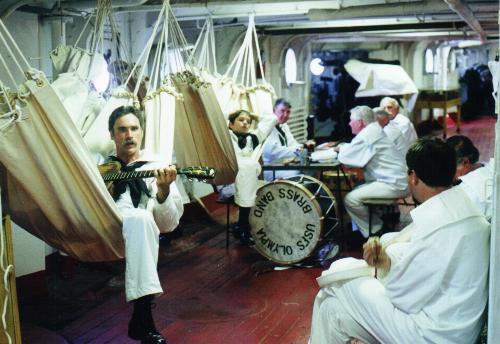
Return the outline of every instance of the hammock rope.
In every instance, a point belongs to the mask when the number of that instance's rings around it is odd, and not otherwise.
[[[7,314],[10,297],[9,279],[11,276],[13,268],[12,263],[6,266],[5,263],[7,260],[7,254],[5,248],[4,226],[0,224],[0,268],[3,273],[3,280],[5,292],[3,303],[1,316],[2,324],[4,330],[4,334],[7,338],[9,344],[12,343],[12,339],[8,331],[8,327],[6,318]],[[1,212],[1,205],[0,210]]]
[[[215,45],[215,37],[214,33],[213,20],[210,14],[206,20],[196,41],[188,60],[189,63],[197,68],[201,71],[206,71],[214,75],[218,75],[218,71],[217,67]]]

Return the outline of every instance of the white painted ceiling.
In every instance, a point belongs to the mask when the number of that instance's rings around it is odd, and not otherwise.
[[[182,0],[170,0],[176,16],[183,26],[187,27],[196,25],[196,21],[211,15],[214,19],[216,25],[245,25],[249,13],[254,13],[259,32],[271,35],[296,34],[319,34],[326,39],[353,38],[401,41],[422,39],[432,37],[436,39],[479,39],[485,41],[498,40],[498,20],[499,0],[493,0],[326,0],[302,1],[270,0],[238,1]],[[79,15],[92,10],[96,2],[92,0],[1,0],[0,5],[0,16],[4,18],[10,15],[14,10],[33,12],[43,15]],[[162,0],[113,0],[114,12],[159,11]]]

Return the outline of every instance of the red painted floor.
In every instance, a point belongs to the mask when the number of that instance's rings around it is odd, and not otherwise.
[[[313,298],[317,291],[315,279],[321,272],[319,268],[305,269],[294,269],[258,273],[267,265],[261,256],[252,249],[235,243],[226,251],[224,237],[222,233],[182,257],[162,266],[160,273],[165,292],[156,302],[154,313],[158,329],[169,339],[170,343],[273,343],[307,343]],[[124,301],[124,295],[119,293],[58,332],[72,343],[132,343],[126,336],[126,328],[131,309]]]

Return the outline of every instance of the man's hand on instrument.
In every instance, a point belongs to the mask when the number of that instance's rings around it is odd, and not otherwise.
[[[167,167],[155,170],[154,174],[156,179],[156,182],[158,189],[156,196],[159,203],[163,203],[167,198],[169,194],[170,190],[170,184],[175,180],[177,175],[177,171],[175,165],[171,165]]]
[[[389,271],[391,264],[390,257],[386,253],[385,249],[382,245],[378,237],[371,237],[363,246],[363,258],[367,263],[369,265],[385,271]]]

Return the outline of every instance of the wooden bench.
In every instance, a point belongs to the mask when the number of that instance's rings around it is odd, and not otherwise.
[[[363,200],[363,205],[368,207],[369,213],[369,227],[368,231],[370,236],[372,236],[372,215],[374,210],[378,208],[382,210],[382,214],[390,214],[394,209],[396,207],[400,205],[407,206],[415,206],[414,203],[407,202],[405,198],[371,198]]]

